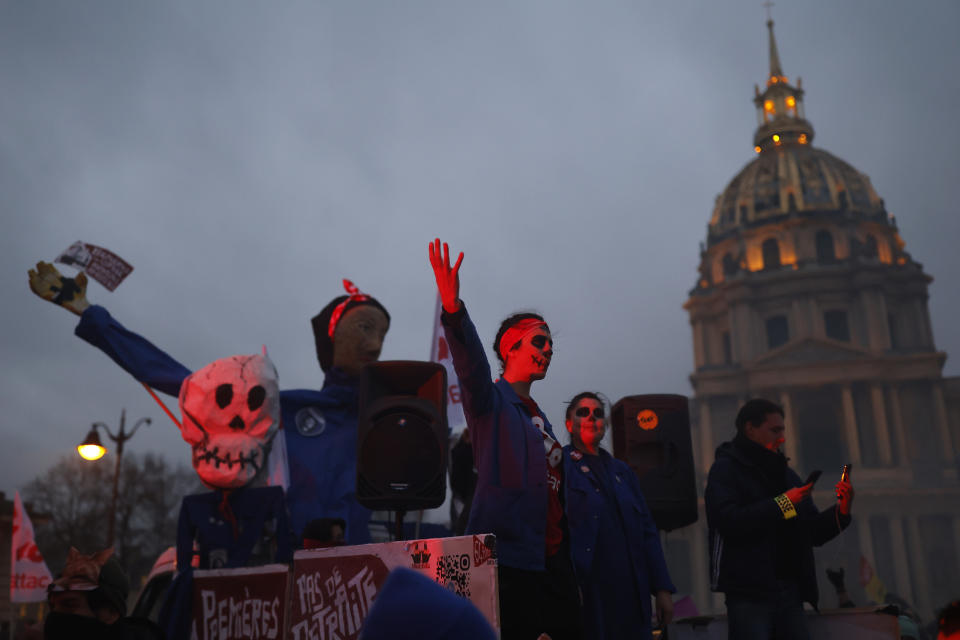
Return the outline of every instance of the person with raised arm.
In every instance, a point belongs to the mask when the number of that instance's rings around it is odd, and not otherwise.
[[[553,342],[548,325],[539,314],[517,313],[503,321],[494,341],[494,350],[503,367],[501,377],[494,383],[483,345],[460,297],[459,270],[463,260],[462,252],[451,267],[448,245],[435,238],[428,249],[443,308],[441,319],[460,383],[463,405],[478,471],[476,488],[466,532],[496,534],[502,639],[535,640],[545,635],[553,640],[580,639],[580,599],[570,557],[569,538],[562,502],[562,450],[546,417],[530,395],[532,383],[545,377],[553,355]]]
[[[346,523],[347,544],[369,544],[371,511],[357,502],[355,490],[359,375],[366,363],[377,362],[391,319],[385,307],[372,296],[361,292],[348,280],[342,280],[346,293],[333,299],[311,320],[317,357],[325,378],[321,389],[293,389],[280,392],[283,438],[275,438],[266,471],[273,484],[287,484],[286,496],[292,530],[299,536],[311,521],[318,518],[342,518]],[[76,335],[98,348],[141,383],[177,398],[183,382],[192,371],[142,336],[126,328],[103,307],[88,302],[86,295],[87,277],[81,272],[74,278],[63,277],[51,263],[39,262],[28,274],[30,288],[37,296],[64,308],[81,317],[75,331]],[[288,468],[289,478],[282,477]]]

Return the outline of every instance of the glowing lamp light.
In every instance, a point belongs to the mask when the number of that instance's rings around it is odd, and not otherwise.
[[[86,460],[93,461],[100,459],[106,453],[106,449],[102,445],[97,432],[93,427],[83,442],[77,446],[77,450],[80,456]]]
[[[805,134],[801,134],[799,137],[799,142],[802,144],[806,144],[807,142],[807,135]]]
[[[760,153],[762,150],[760,146],[755,146],[754,149],[756,153]]]
[[[787,106],[791,108],[795,107],[796,103],[795,98],[792,96],[788,96],[786,100],[786,102]]]
[[[771,113],[774,112],[774,104],[772,100],[766,100],[764,103],[764,110]]]
[[[772,137],[772,138],[774,142],[778,142],[780,141],[780,137],[778,134],[774,134]]]

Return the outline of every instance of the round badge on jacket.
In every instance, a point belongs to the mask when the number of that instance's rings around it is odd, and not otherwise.
[[[313,437],[321,435],[324,431],[326,426],[326,421],[322,412],[315,407],[305,407],[296,413],[295,418],[295,422],[298,433],[306,437]]]

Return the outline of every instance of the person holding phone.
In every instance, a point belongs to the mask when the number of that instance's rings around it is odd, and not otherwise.
[[[830,509],[819,511],[809,496],[818,475],[815,471],[805,483],[791,467],[781,450],[785,440],[784,411],[780,406],[766,399],[751,399],[740,408],[736,420],[736,437],[717,448],[715,461],[710,470],[705,493],[705,504],[709,530],[711,589],[726,594],[729,636],[738,640],[809,639],[803,608],[805,601],[817,606],[818,592],[812,547],[827,543],[849,525],[854,491],[848,477],[836,483],[837,503]]]

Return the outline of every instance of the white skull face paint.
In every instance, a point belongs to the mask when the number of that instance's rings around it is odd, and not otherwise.
[[[271,442],[279,427],[279,396],[277,371],[268,357],[257,355],[238,355],[215,361],[187,377],[181,386],[179,400],[182,413],[182,438],[192,446],[192,463],[202,481],[211,488],[232,489],[246,486],[264,469]]]

